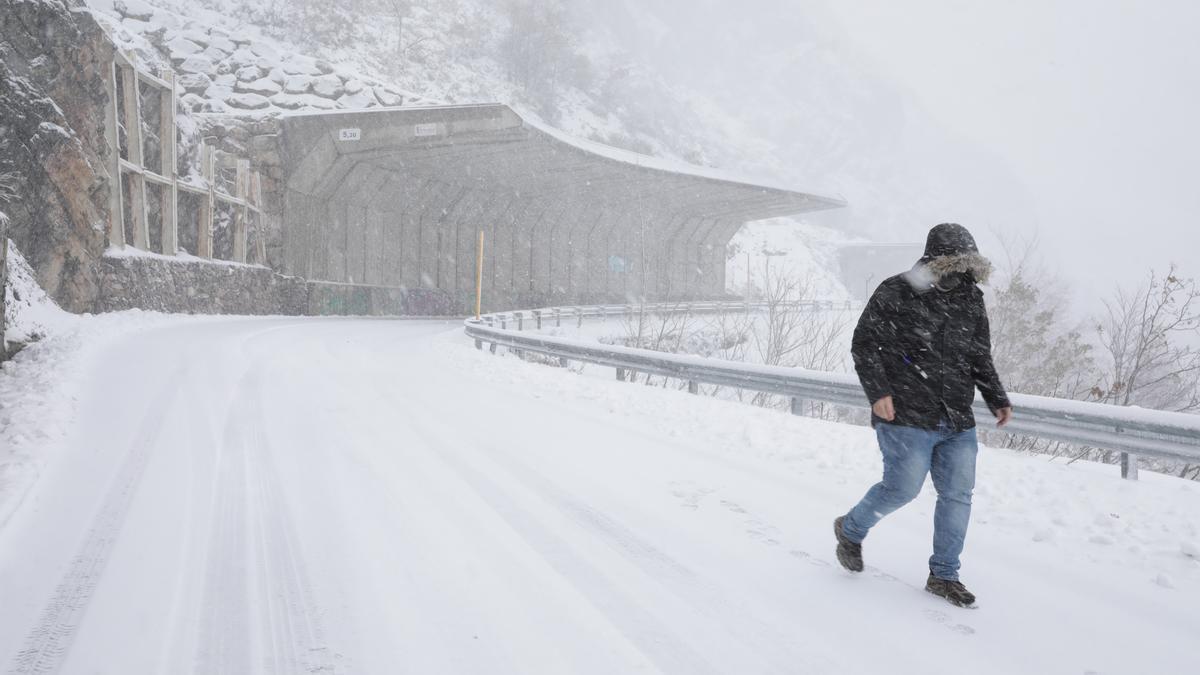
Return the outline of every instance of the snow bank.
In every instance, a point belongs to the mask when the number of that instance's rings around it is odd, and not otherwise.
[[[8,246],[8,261],[9,278],[5,293],[6,330],[4,337],[8,343],[26,343],[34,341],[69,323],[71,319],[70,315],[59,308],[38,285],[32,269],[10,239]]]
[[[1165,475],[1143,472],[1139,481],[1121,480],[1118,466],[1079,461],[1071,463],[994,447],[981,449],[968,562],[981,561],[983,550],[994,550],[998,556],[1018,545],[1022,555],[1047,557],[1084,568],[1104,568],[1116,575],[1140,578],[1144,590],[1162,591],[1160,575],[1177,588],[1200,588],[1200,520],[1200,484]],[[797,490],[824,496],[832,489],[847,493],[844,503],[831,503],[819,517],[832,519],[838,508],[847,508],[881,475],[882,465],[872,429],[833,423],[679,391],[615,382],[611,369],[586,365],[581,376],[570,370],[534,366],[509,355],[492,356],[455,337],[448,337],[441,349],[458,368],[481,374],[523,396],[587,407],[601,420],[666,432],[677,444],[708,452],[769,462]],[[931,515],[936,495],[929,481],[917,501],[891,518],[923,526]],[[802,521],[812,514],[795,514]]]
[[[29,266],[10,242],[6,313],[8,317],[7,339],[10,343],[30,343],[0,367],[0,528],[7,521],[52,455],[58,452],[76,414],[76,399],[82,383],[98,353],[122,335],[170,322],[214,320],[219,317],[185,317],[134,311],[95,316],[71,314],[60,309],[38,285]]]

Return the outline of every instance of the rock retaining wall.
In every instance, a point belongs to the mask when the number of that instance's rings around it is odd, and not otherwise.
[[[135,308],[172,313],[270,315],[297,315],[305,313],[307,306],[307,290],[304,280],[279,275],[264,267],[213,263],[204,261],[158,257],[106,257],[99,264],[101,290],[94,312],[117,311]]]
[[[93,311],[100,312],[134,309],[178,313],[259,315],[438,316],[457,315],[462,311],[446,293],[435,289],[412,289],[313,282],[278,274],[265,267],[222,263],[161,256],[105,256],[99,264],[101,293]]]

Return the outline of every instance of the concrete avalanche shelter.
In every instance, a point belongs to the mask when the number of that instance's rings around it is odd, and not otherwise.
[[[652,158],[577,139],[523,117],[504,104],[297,113],[281,119],[284,180],[282,224],[283,272],[317,281],[428,290],[443,293],[464,309],[473,303],[478,232],[485,232],[484,307],[496,309],[563,303],[669,300],[719,296],[725,292],[726,244],[745,222],[843,206],[840,200],[746,181],[709,169]]]

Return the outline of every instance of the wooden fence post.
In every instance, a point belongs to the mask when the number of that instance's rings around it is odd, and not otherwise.
[[[261,185],[261,174],[256,171],[251,174],[252,180],[252,188],[251,193],[256,211],[254,215],[256,229],[255,227],[256,264],[267,265],[266,250],[266,235],[265,231],[266,223],[263,209]]]
[[[201,144],[201,170],[208,187],[207,195],[202,197],[198,221],[197,246],[197,255],[203,258],[212,259],[214,254],[213,237],[213,227],[215,200],[215,178],[213,148],[205,143]]]
[[[248,210],[244,203],[247,198],[247,189],[249,161],[244,159],[238,159],[236,163],[235,197],[243,202],[235,206],[234,212],[233,245],[233,260],[242,264],[247,262],[247,220]]]
[[[161,239],[162,253],[168,255],[176,255],[178,251],[178,231],[177,212],[178,196],[176,111],[177,97],[174,71],[166,71],[164,78],[171,88],[160,91],[160,137],[161,174],[170,181],[169,185],[161,187],[160,211],[161,217]]]
[[[115,57],[108,69],[105,79],[105,89],[110,101],[105,108],[105,136],[112,153],[109,159],[107,168],[110,176],[110,189],[109,198],[110,218],[108,232],[108,245],[117,248],[124,248],[125,242],[123,203],[123,179],[120,161],[119,128],[119,94],[116,82],[117,61]]]
[[[149,250],[149,236],[146,209],[145,177],[141,172],[144,162],[141,121],[140,90],[139,80],[136,69],[131,65],[122,65],[122,76],[124,107],[124,125],[126,134],[128,162],[139,169],[130,173],[130,222],[133,229],[134,246],[143,250]]]

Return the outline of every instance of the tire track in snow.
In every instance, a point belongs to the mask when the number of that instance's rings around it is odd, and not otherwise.
[[[119,537],[131,504],[170,410],[179,390],[178,382],[185,368],[181,366],[165,379],[164,385],[150,399],[151,405],[142,416],[138,432],[108,490],[81,546],[44,610],[38,622],[27,637],[25,647],[17,653],[10,671],[13,675],[56,673],[61,667],[107,563],[113,547]]]
[[[424,442],[412,447],[421,447],[428,457],[444,466],[485,503],[554,570],[601,614],[627,641],[652,662],[659,673],[686,675],[716,675],[720,671],[678,637],[675,631],[607,578],[602,570],[573,548],[569,543],[537,521],[533,514],[519,505],[500,485],[454,456],[451,440],[417,420],[419,416],[407,410],[399,401],[392,409],[403,411],[404,429]],[[387,391],[379,390],[382,396],[395,400]]]
[[[218,505],[212,529],[205,606],[195,670],[196,674],[264,672],[293,673],[334,672],[333,656],[325,643],[324,633],[295,530],[282,499],[275,469],[270,458],[270,441],[263,429],[261,366],[254,366],[242,376],[227,414],[218,490]]]
[[[814,655],[784,654],[777,648],[782,644],[793,644],[797,638],[754,616],[751,611],[687,567],[607,515],[579,501],[501,447],[479,429],[463,427],[448,431],[428,421],[443,418],[424,401],[415,399],[396,403],[392,409],[425,408],[428,414],[407,414],[408,429],[424,440],[436,458],[446,464],[575,587],[609,618],[611,623],[656,664],[664,673],[714,673],[716,668],[637,602],[620,603],[613,601],[622,594],[598,569],[583,560],[567,543],[522,506],[491,476],[497,473],[472,465],[458,448],[464,445],[492,450],[485,461],[516,480],[518,484],[576,524],[584,532],[593,535],[692,609],[695,614],[706,617],[723,631],[734,636],[759,659],[756,672],[794,672],[801,664],[815,670],[831,670],[834,666]],[[396,401],[391,391],[381,390],[381,396]]]

